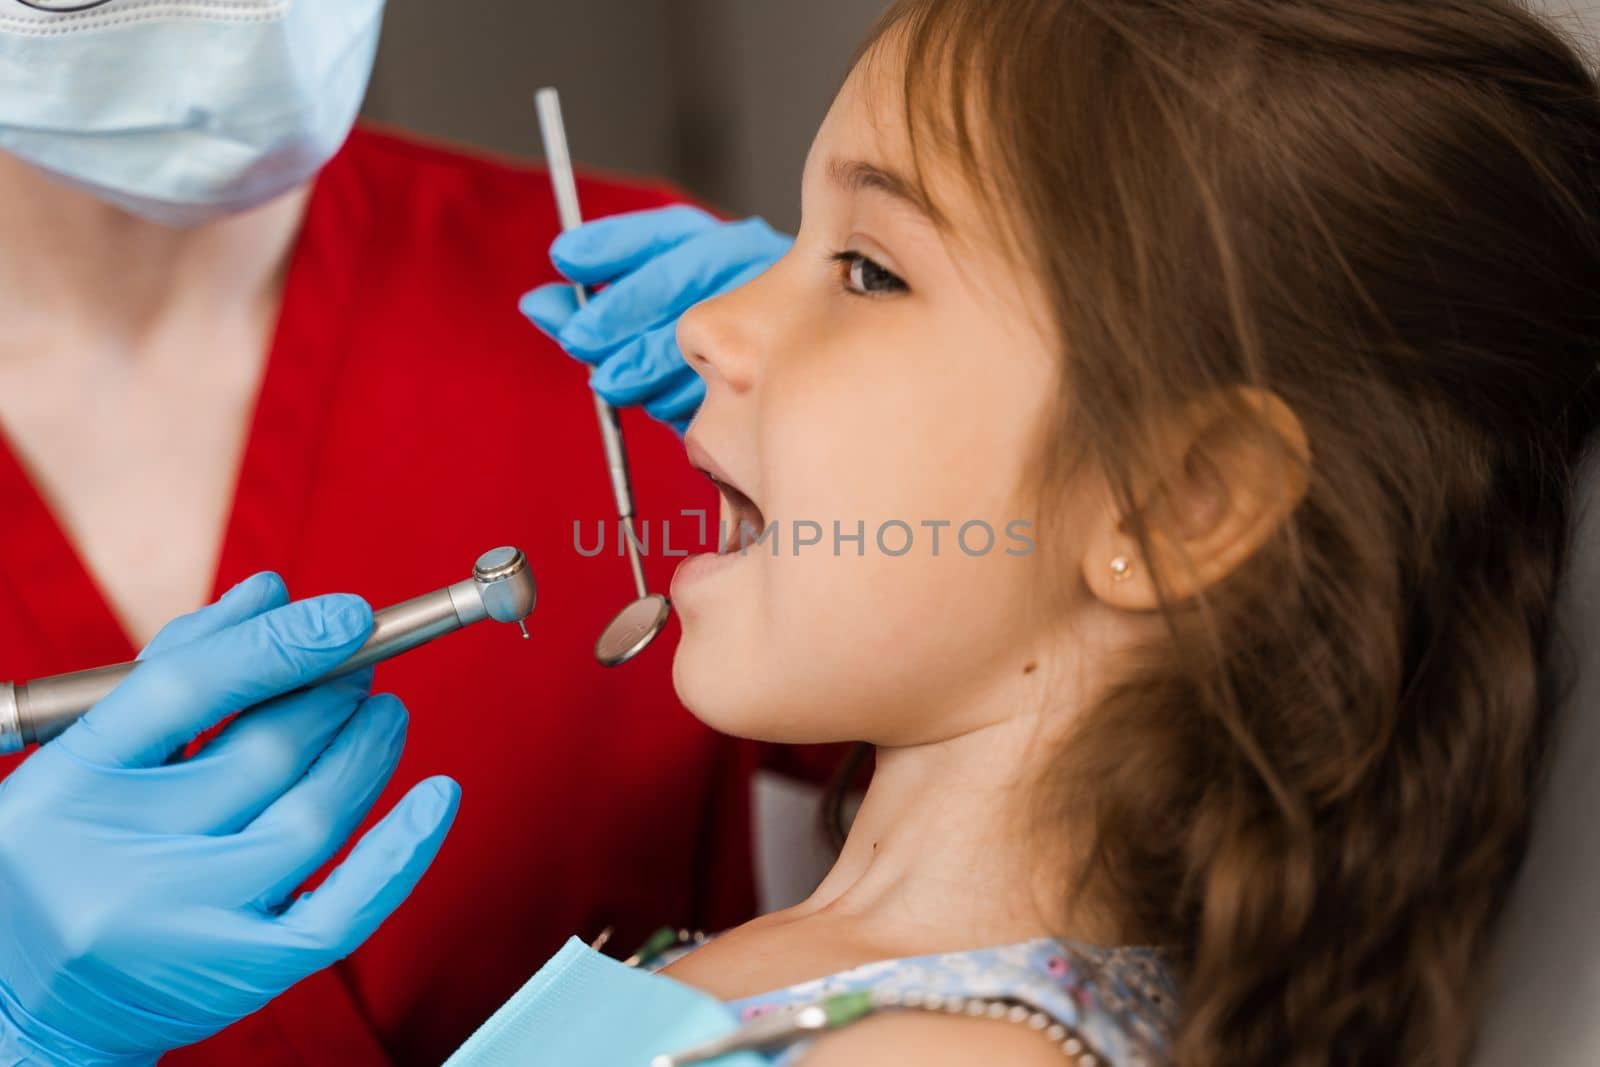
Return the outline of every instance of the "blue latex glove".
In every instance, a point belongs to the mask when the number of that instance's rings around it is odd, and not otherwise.
[[[129,679],[60,737],[38,750],[0,784],[0,1064],[148,1066],[169,1049],[198,1041],[257,1009],[295,982],[352,952],[410,892],[435,854],[454,815],[459,787],[444,778],[415,787],[316,890],[290,901],[289,895],[337,850],[369,810],[395,767],[404,741],[407,713],[393,696],[366,697],[371,672],[295,692],[358,649],[372,627],[371,610],[355,596],[331,596],[291,604],[278,577],[259,574],[212,606],[172,623],[156,638]],[[191,760],[172,759],[194,736],[238,709],[254,705]]]
[[[597,368],[590,384],[613,407],[639,405],[683,434],[704,397],[704,383],[686,363],[676,341],[677,320],[694,305],[742,285],[760,275],[787,252],[793,241],[757,218],[726,224],[691,206],[674,206],[604,218],[562,235],[552,245],[551,258],[558,271],[576,283],[607,286],[580,311],[571,287],[557,282],[526,293],[520,305],[524,314],[578,359]]]

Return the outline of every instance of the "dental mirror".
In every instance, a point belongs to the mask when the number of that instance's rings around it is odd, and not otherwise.
[[[670,605],[666,597],[658,594],[648,594],[626,606],[605,629],[596,643],[595,656],[603,666],[615,666],[626,662],[647,646],[664,627],[670,614]]]
[[[637,599],[622,609],[600,636],[595,647],[596,658],[603,666],[612,667],[627,662],[648,646],[664,627],[670,615],[670,603],[664,595],[648,593],[634,523],[634,507],[626,452],[618,413],[598,395],[593,396],[621,528],[619,532],[626,547]],[[564,233],[583,224],[557,90],[543,87],[535,96],[547,164]],[[583,285],[574,285],[578,307],[585,306],[589,294]]]

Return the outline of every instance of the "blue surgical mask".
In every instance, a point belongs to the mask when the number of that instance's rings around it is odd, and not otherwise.
[[[133,214],[176,228],[196,225],[260,205],[306,182],[333,156],[350,132],[370,78],[385,0],[0,0],[0,149]]]

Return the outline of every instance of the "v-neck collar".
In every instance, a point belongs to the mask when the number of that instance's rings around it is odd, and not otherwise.
[[[9,588],[14,606],[5,610],[22,612],[29,629],[48,650],[49,664],[43,671],[69,670],[130,659],[134,654],[133,644],[81,557],[0,426],[0,583]]]
[[[213,577],[213,597],[259,569],[294,570],[299,539],[336,398],[334,388],[356,317],[351,297],[368,214],[356,182],[341,179],[344,169],[337,158],[325,170],[312,191],[287,270],[279,318],[270,342]],[[9,586],[34,633],[51,652],[51,670],[70,670],[131,659],[138,651],[77,547],[0,426],[0,586]]]

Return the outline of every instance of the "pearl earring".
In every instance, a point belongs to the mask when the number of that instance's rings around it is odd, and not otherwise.
[[[1132,562],[1126,556],[1118,556],[1111,561],[1110,566],[1114,581],[1125,581],[1132,575]]]

